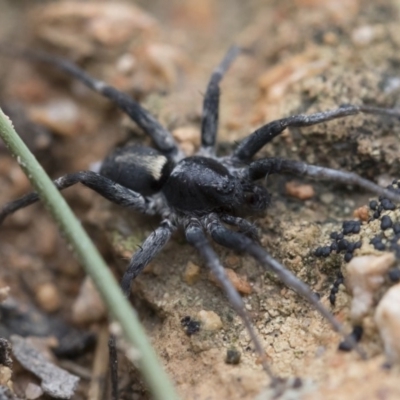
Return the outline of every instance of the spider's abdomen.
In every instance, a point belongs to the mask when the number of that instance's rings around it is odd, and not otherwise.
[[[243,197],[243,191],[239,180],[235,177],[220,163],[214,159],[197,156],[193,156],[185,159],[178,163],[171,173],[162,190],[165,196],[169,206],[176,210],[184,213],[191,212],[201,215],[214,211],[233,208],[238,205]]]
[[[133,190],[145,196],[151,195],[159,191],[166,180],[171,170],[170,163],[166,157],[156,150],[149,147],[138,145],[131,145],[124,147],[118,148],[105,159],[100,170],[100,174],[123,186]]]

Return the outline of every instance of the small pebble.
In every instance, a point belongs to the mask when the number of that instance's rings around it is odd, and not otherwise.
[[[183,280],[189,285],[193,285],[200,277],[200,267],[192,262],[190,261],[189,261],[186,266],[185,270],[183,274]]]
[[[237,291],[243,295],[247,295],[251,294],[253,290],[251,286],[245,277],[240,276],[233,270],[229,268],[225,268],[225,273],[227,274],[228,278]],[[217,286],[221,287],[220,283],[215,279],[214,275],[210,273],[209,277],[211,281],[217,285]]]
[[[222,324],[221,318],[215,312],[211,311],[201,310],[197,315],[203,329],[209,331],[213,331],[221,329],[223,325]]]
[[[89,277],[86,277],[81,285],[78,295],[72,306],[72,321],[78,324],[86,324],[100,321],[106,317],[107,313],[106,309],[98,291],[93,282]]]
[[[57,311],[61,306],[61,299],[59,295],[57,287],[51,282],[47,282],[40,285],[36,288],[36,299],[40,307],[45,311],[51,313]]]
[[[368,206],[362,206],[354,210],[353,215],[354,217],[359,219],[361,221],[368,221],[369,217],[369,210]]]
[[[351,316],[353,320],[358,321],[364,316],[365,316],[372,305],[374,294],[384,282],[386,274],[396,261],[393,253],[386,253],[379,256],[373,255],[369,255],[354,257],[346,267],[347,273],[346,280],[346,284],[351,291],[353,295],[351,307]]]
[[[31,382],[29,382],[25,390],[25,395],[27,400],[33,400],[39,398],[43,395],[43,391],[40,386],[35,384]]]
[[[375,321],[379,330],[384,346],[387,359],[388,362],[393,363],[400,360],[400,309],[398,305],[400,304],[400,284],[396,284],[387,291],[377,306],[375,314]]]
[[[315,196],[315,192],[313,186],[308,184],[300,184],[296,182],[287,182],[285,186],[286,190],[286,193],[291,196],[297,198],[301,200],[306,200],[311,198]]]

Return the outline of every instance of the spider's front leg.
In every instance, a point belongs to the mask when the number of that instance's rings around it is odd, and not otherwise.
[[[348,104],[335,109],[307,115],[301,114],[273,121],[261,127],[241,141],[233,153],[232,158],[241,161],[248,161],[265,145],[289,127],[305,127],[315,125],[332,120],[362,113],[380,115],[384,115],[397,118],[400,118],[400,109],[387,109],[362,105],[359,106]]]
[[[53,56],[43,52],[26,50],[26,51],[11,50],[7,48],[0,48],[0,53],[22,58],[27,60],[45,63],[55,67],[78,80],[89,88],[107,98],[126,114],[147,134],[151,137],[159,150],[169,158],[177,162],[183,158],[183,154],[169,131],[162,126],[153,115],[128,95],[105,83],[94,78],[69,60]]]
[[[248,176],[250,180],[254,181],[265,177],[273,173],[286,173],[298,176],[304,176],[310,178],[325,180],[331,182],[339,183],[349,185],[354,185],[378,195],[383,196],[395,202],[400,203],[400,194],[384,188],[354,173],[318,166],[312,165],[300,161],[281,159],[283,158],[267,158],[252,162],[248,167]]]
[[[215,155],[215,144],[217,135],[219,112],[219,107],[220,89],[219,85],[223,77],[232,63],[241,51],[237,46],[232,46],[228,51],[223,60],[213,72],[207,87],[203,102],[203,109],[201,133],[201,148],[200,152],[202,155],[211,156]]]

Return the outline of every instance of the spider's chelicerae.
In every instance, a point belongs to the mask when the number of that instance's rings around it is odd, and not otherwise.
[[[282,173],[308,177],[358,186],[400,203],[400,196],[352,173],[307,164],[302,162],[277,158],[264,158],[253,161],[254,157],[261,148],[289,127],[304,127],[360,113],[378,114],[399,117],[400,110],[385,109],[363,105],[343,105],[336,109],[308,115],[296,115],[271,122],[261,127],[241,141],[230,156],[220,157],[216,154],[215,147],[217,132],[220,89],[219,84],[230,65],[240,52],[239,47],[232,47],[212,74],[204,97],[201,132],[201,148],[195,156],[185,157],[169,132],[147,111],[127,95],[104,83],[93,78],[69,61],[38,53],[25,53],[25,57],[53,65],[78,79],[90,88],[108,98],[151,137],[157,149],[139,145],[131,145],[116,149],[104,161],[99,172],[84,171],[68,174],[54,181],[60,191],[79,182],[113,202],[148,215],[160,215],[161,223],[145,241],[131,259],[122,280],[121,286],[125,296],[129,297],[131,283],[151,260],[156,257],[178,228],[183,229],[188,242],[195,247],[223,288],[232,306],[240,316],[250,335],[264,368],[274,381],[276,380],[265,359],[265,353],[240,296],[229,280],[217,256],[210,243],[210,239],[225,247],[249,254],[264,268],[275,273],[284,283],[306,299],[329,321],[335,330],[343,333],[342,327],[333,316],[318,300],[309,287],[271,256],[259,243],[255,226],[239,215],[266,210],[271,198],[261,181],[269,174]],[[8,215],[37,201],[37,194],[31,193],[5,206],[0,212],[0,222]],[[237,228],[232,231],[227,225]]]

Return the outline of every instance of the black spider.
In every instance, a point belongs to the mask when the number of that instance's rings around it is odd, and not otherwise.
[[[204,98],[201,134],[201,147],[197,155],[186,158],[168,131],[147,111],[127,95],[104,83],[94,79],[69,61],[40,53],[24,53],[24,57],[51,64],[78,79],[90,88],[108,98],[125,113],[152,138],[157,150],[145,146],[133,145],[116,149],[104,161],[99,172],[85,171],[68,174],[54,181],[59,191],[80,182],[114,203],[150,215],[160,215],[162,223],[144,242],[140,248],[133,256],[122,279],[121,287],[126,297],[130,296],[131,283],[151,260],[160,252],[177,228],[183,228],[187,241],[196,248],[223,288],[232,306],[242,319],[261,358],[263,367],[275,383],[277,378],[272,373],[266,361],[265,353],[240,296],[229,280],[218,258],[209,241],[208,236],[220,245],[252,255],[266,270],[275,272],[282,282],[307,299],[331,324],[335,330],[344,333],[342,327],[308,287],[262,248],[258,242],[255,226],[237,215],[256,210],[261,211],[266,209],[270,201],[268,190],[255,182],[273,173],[287,173],[355,185],[400,203],[400,196],[352,173],[307,164],[302,162],[277,158],[266,158],[252,161],[253,156],[264,146],[288,127],[302,127],[360,113],[380,114],[399,117],[400,110],[384,109],[367,106],[344,105],[334,110],[307,115],[296,115],[271,122],[261,127],[241,141],[230,156],[222,157],[216,156],[215,147],[217,132],[220,89],[219,84],[225,73],[240,51],[239,47],[231,47],[212,75]],[[37,193],[32,193],[6,205],[0,212],[0,223],[6,216],[37,201]],[[225,224],[237,227],[236,231],[226,228]],[[115,351],[115,344],[111,340],[111,350]],[[114,397],[118,396],[114,387]]]

